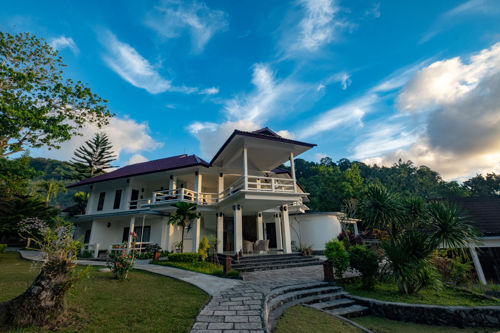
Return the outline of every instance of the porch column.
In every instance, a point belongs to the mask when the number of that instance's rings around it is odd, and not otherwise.
[[[170,175],[169,186],[169,190],[171,191],[176,189],[176,187],[177,177],[173,175]]]
[[[479,281],[482,285],[486,285],[487,284],[482,267],[480,262],[476,251],[474,247],[470,247],[470,250],[474,265],[476,272],[478,276]]]
[[[277,249],[279,250],[283,249],[282,235],[281,228],[281,221],[279,212],[274,214],[275,220],[276,238]]]
[[[199,214],[197,218],[193,220],[192,225],[192,230],[193,234],[192,241],[192,251],[193,253],[197,253],[199,248],[200,238],[200,234],[201,216],[200,218]]]
[[[132,216],[130,220],[129,229],[128,241],[127,246],[127,253],[130,252],[131,247],[132,245],[132,241],[133,237],[132,236],[132,232],[134,232],[135,222],[135,216]]]
[[[91,231],[88,245],[93,244],[93,257],[96,258],[98,257],[99,246],[100,245],[95,242],[97,230],[97,225],[98,221],[94,220],[93,219],[91,227]],[[90,245],[88,249],[90,252],[91,248]]]
[[[224,176],[222,172],[219,174],[218,181],[218,193],[217,197],[218,201],[222,200],[223,199],[222,194],[224,191]]]
[[[223,223],[224,219],[223,214],[224,213],[220,212],[216,214],[217,218],[217,253],[223,253],[223,241],[224,243],[223,236]]]
[[[290,225],[289,221],[288,206],[284,204],[281,208],[282,212],[283,235],[284,253],[290,253],[292,252],[291,247],[291,240]]]
[[[248,190],[248,162],[247,151],[247,147],[245,144],[243,147],[243,167],[244,185],[244,189],[247,190]]]
[[[202,203],[201,193],[202,191],[202,176],[198,171],[195,172],[194,190],[196,193],[196,197],[195,201],[199,203]]]
[[[294,162],[294,155],[291,151],[290,155],[291,173],[293,181],[293,188],[295,194],[297,191],[297,187],[296,178]]]
[[[354,222],[353,224],[354,230],[354,234],[355,236],[359,235],[359,231],[358,229],[357,222]]]
[[[262,240],[264,239],[263,232],[262,212],[258,212],[257,215],[256,220],[257,240]]]
[[[161,224],[162,230],[160,246],[161,246],[162,250],[170,251],[171,252],[173,237],[174,227],[172,224],[168,223],[168,217],[162,217],[161,220]]]
[[[234,220],[234,252],[237,253],[242,249],[242,244],[243,240],[242,233],[242,212],[241,207],[239,204],[233,206]]]

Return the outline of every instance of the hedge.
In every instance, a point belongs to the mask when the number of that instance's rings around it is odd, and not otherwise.
[[[186,262],[190,263],[194,262],[198,262],[199,260],[200,255],[197,253],[172,253],[168,255],[168,260],[172,262]]]

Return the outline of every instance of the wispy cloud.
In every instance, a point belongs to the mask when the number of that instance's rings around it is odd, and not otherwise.
[[[154,11],[150,12],[144,23],[165,38],[178,38],[184,30],[188,31],[191,37],[193,50],[196,53],[200,53],[213,36],[218,32],[225,31],[229,25],[228,20],[228,15],[222,11],[209,8],[205,3],[194,1],[189,3],[180,1],[164,1],[162,5],[156,7]]]
[[[376,18],[380,18],[381,14],[380,9],[380,3],[378,2],[373,4],[372,5],[369,9],[368,8],[365,12],[365,15],[371,17]]]
[[[207,88],[200,91],[198,93],[202,95],[214,95],[219,93],[219,88],[215,87],[210,87],[212,88]]]
[[[63,35],[56,38],[52,38],[49,43],[50,46],[55,49],[60,50],[64,49],[65,48],[69,48],[75,55],[79,55],[79,50],[76,44],[72,38],[71,37],[67,37]]]

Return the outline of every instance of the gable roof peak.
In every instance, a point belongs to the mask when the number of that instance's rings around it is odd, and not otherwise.
[[[266,135],[281,138],[281,136],[276,133],[266,126],[266,127],[260,129],[252,132],[252,133]]]

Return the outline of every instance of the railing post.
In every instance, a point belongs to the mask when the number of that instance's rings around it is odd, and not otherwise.
[[[153,204],[156,203],[157,199],[156,200],[157,194],[157,192],[153,192],[152,202]]]
[[[272,192],[275,192],[275,180],[276,179],[272,178],[271,179]]]
[[[183,201],[184,199],[184,188],[181,188],[179,192],[179,201]]]

